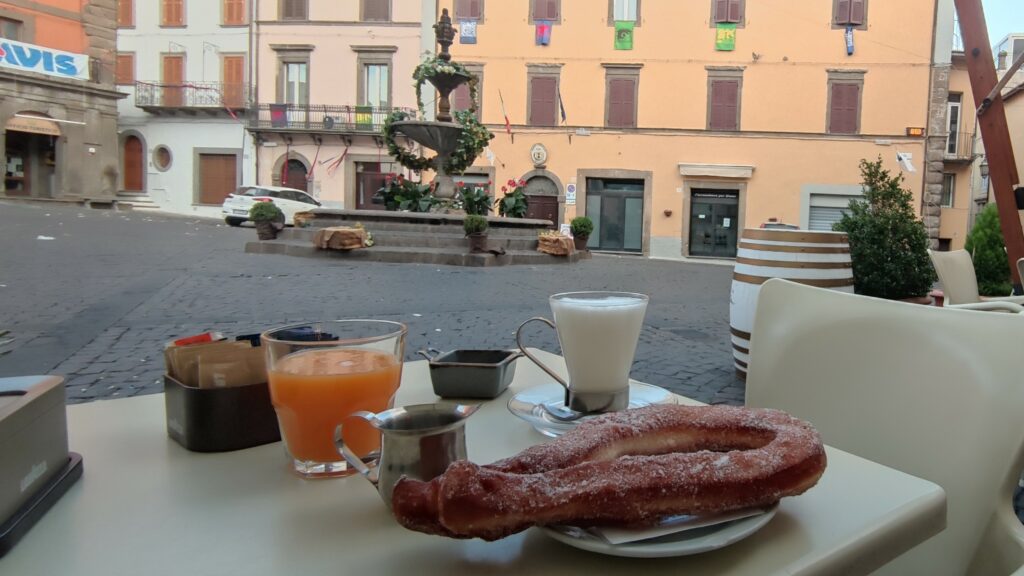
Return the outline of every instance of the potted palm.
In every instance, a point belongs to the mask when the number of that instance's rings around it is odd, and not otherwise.
[[[481,253],[487,251],[487,231],[489,226],[486,217],[478,215],[466,215],[464,222],[464,229],[466,236],[469,240],[470,253]]]
[[[586,251],[587,245],[590,235],[593,231],[594,226],[592,220],[586,216],[580,216],[573,219],[570,223],[570,230],[574,240],[574,246],[577,251]]]
[[[284,228],[285,217],[283,212],[271,201],[256,202],[250,209],[248,218],[254,222],[259,240],[272,240],[276,238],[279,231]]]

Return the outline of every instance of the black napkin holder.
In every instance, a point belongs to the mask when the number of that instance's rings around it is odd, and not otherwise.
[[[275,411],[271,403],[268,384],[264,383],[222,388],[200,388],[186,386],[171,376],[164,375],[167,435],[188,450],[199,452],[222,452],[242,449],[280,441],[280,431]]]

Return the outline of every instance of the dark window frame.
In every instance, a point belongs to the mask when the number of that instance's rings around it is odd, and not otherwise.
[[[837,22],[839,13],[839,3],[842,1],[849,1],[852,7],[853,0],[832,0],[832,10],[831,25],[832,29],[840,29],[845,30],[850,24]],[[852,25],[853,28],[859,30],[868,30],[869,12],[869,0],[863,0],[864,10],[864,15],[863,22],[858,25]]]
[[[624,128],[636,128],[638,124],[639,100],[639,81],[642,64],[603,64],[605,71],[604,127],[617,129]],[[633,80],[633,108],[631,125],[611,125],[611,81],[623,79]]]
[[[536,25],[540,20],[550,21],[554,24],[561,24],[563,11],[562,10],[561,0],[542,0],[545,1],[555,1],[557,5],[557,11],[558,13],[557,18],[553,19],[549,18],[543,18],[539,19],[534,17],[536,4],[537,0],[529,0],[529,9],[528,20],[531,25]]]
[[[278,7],[278,19],[284,21],[309,21],[309,0],[279,0]],[[300,16],[286,14],[286,7],[290,1],[294,1],[301,5],[303,14]]]
[[[559,112],[557,104],[557,99],[560,92],[560,88],[561,64],[527,64],[527,95],[526,124],[530,126],[545,127],[554,127],[559,125]],[[553,77],[555,80],[555,105],[553,111],[553,118],[551,124],[534,124],[531,122],[533,105],[533,79],[540,77]]]
[[[942,192],[940,198],[940,208],[953,208],[955,201],[956,179],[956,173],[943,173]],[[949,185],[947,188],[947,181]]]
[[[742,130],[742,126],[741,122],[742,114],[743,76],[745,67],[706,67],[707,72],[706,119],[705,129],[709,131],[724,132],[738,132]],[[716,81],[735,81],[738,83],[737,90],[737,98],[735,128],[730,129],[716,128],[712,128],[712,122],[713,86]]]
[[[271,44],[271,49],[276,53],[278,61],[277,66],[277,78],[275,90],[275,104],[285,104],[285,87],[287,80],[287,64],[306,64],[306,95],[305,102],[292,103],[299,106],[308,107],[311,95],[312,82],[311,53],[315,47],[311,45],[277,45]]]
[[[479,23],[483,23],[485,19],[485,0],[477,0],[479,3],[479,13],[476,17],[462,14],[459,9],[460,0],[453,0],[453,11],[454,13],[453,20],[457,21],[460,20],[468,20],[475,21]]]
[[[861,124],[863,112],[864,82],[866,71],[860,70],[828,70],[826,118],[825,133],[840,135],[861,135]],[[834,86],[838,85],[855,85],[859,86],[855,126],[854,132],[831,132],[833,107],[832,103]]]
[[[357,53],[357,64],[356,68],[357,74],[356,82],[357,88],[357,105],[367,106],[365,69],[369,65],[386,65],[388,82],[387,91],[387,100],[384,107],[389,108],[394,104],[394,55],[397,51],[397,46],[352,46],[352,50]]]
[[[393,22],[393,6],[391,0],[360,0],[360,22]],[[385,3],[387,8],[387,16],[383,19],[368,19],[366,15],[367,2],[373,2],[375,1]]]
[[[484,84],[484,63],[462,62],[469,73],[477,78],[477,91],[476,114],[476,118],[482,121],[483,115],[483,106],[484,94],[483,90]],[[453,112],[454,110],[454,101],[451,101]],[[454,90],[452,95],[454,98]]]
[[[709,28],[716,28],[720,22],[717,19],[717,5],[720,0],[711,0],[710,7]],[[740,17],[739,21],[735,22],[737,29],[745,28],[746,20],[746,0],[739,0],[740,8]],[[721,23],[733,23],[726,21],[721,21]]]
[[[608,0],[608,10],[607,25],[610,27],[614,27],[616,21],[614,17],[614,6],[615,0]],[[636,17],[634,21],[634,27],[640,27],[642,22],[642,0],[636,0]]]

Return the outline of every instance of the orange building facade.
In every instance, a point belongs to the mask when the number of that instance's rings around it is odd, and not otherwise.
[[[0,150],[5,162],[4,191],[7,195],[52,198],[112,199],[117,185],[118,173],[116,101],[122,96],[113,89],[115,0],[13,0],[0,3],[0,129]]]
[[[660,257],[734,257],[741,230],[773,219],[812,229],[829,229],[851,199],[861,196],[859,160],[880,157],[892,172],[903,171],[918,203],[922,203],[929,166],[925,152],[933,87],[933,40],[936,0],[889,2],[746,2],[742,0],[698,0],[690,2],[562,0],[441,0],[459,30],[451,53],[480,77],[481,118],[498,135],[468,174],[500,181],[525,179],[535,214],[563,223],[585,213],[596,222],[590,248]]]

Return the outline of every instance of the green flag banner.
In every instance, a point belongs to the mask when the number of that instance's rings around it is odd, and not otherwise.
[[[715,49],[719,51],[733,51],[735,48],[736,32],[736,23],[717,23]]]
[[[615,21],[615,39],[614,48],[617,50],[632,50],[633,46],[634,21]]]

